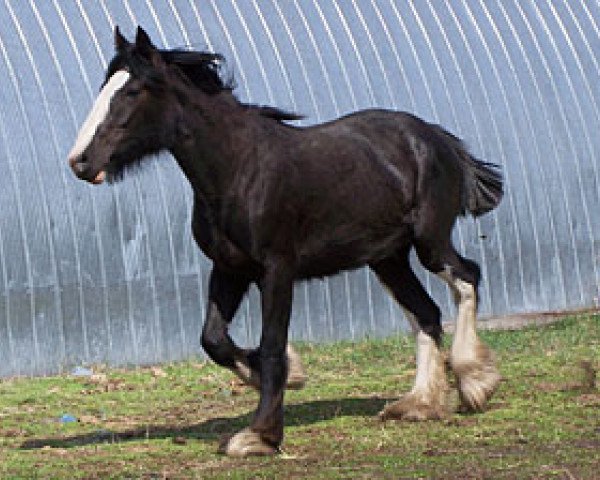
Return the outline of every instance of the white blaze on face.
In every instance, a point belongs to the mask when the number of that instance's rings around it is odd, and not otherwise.
[[[104,120],[108,114],[111,100],[114,96],[125,84],[129,80],[130,76],[129,72],[122,70],[117,70],[110,78],[98,95],[88,116],[80,129],[75,143],[69,154],[69,159],[74,159],[80,156],[85,150],[90,143],[98,127]]]

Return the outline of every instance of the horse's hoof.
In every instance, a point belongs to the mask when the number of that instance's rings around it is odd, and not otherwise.
[[[412,393],[408,393],[401,399],[385,406],[378,416],[381,421],[392,420],[422,421],[431,420],[439,420],[445,417],[446,413],[445,405],[441,402],[426,402],[420,395],[416,395]]]
[[[232,436],[219,447],[219,452],[231,457],[241,458],[251,456],[269,456],[279,453],[278,448],[273,446],[262,439],[259,434],[253,431],[249,428],[246,428]]]
[[[452,368],[456,376],[458,389],[461,402],[461,411],[468,412],[481,412],[496,389],[501,379],[501,377],[495,365],[492,352],[483,343],[479,343],[477,350],[477,359],[469,361],[452,361]]]
[[[236,360],[235,365],[233,371],[239,378],[243,383],[259,391],[260,389],[260,375],[247,364],[245,359],[243,360]]]
[[[288,375],[285,388],[293,390],[299,390],[304,388],[308,378],[304,370],[299,354],[298,355],[289,343],[286,352],[288,364]],[[245,359],[239,359],[235,363],[234,373],[247,385],[257,390],[260,390],[260,377],[259,373],[249,367]]]
[[[308,378],[303,367],[299,354],[294,350],[290,344],[288,344],[286,353],[288,361],[288,374],[286,386],[287,389],[298,390],[304,388]]]

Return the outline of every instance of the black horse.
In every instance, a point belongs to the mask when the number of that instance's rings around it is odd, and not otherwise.
[[[222,57],[213,53],[157,49],[140,27],[134,43],[130,43],[115,29],[116,54],[110,64],[102,90],[68,158],[76,176],[93,183],[118,180],[126,169],[157,151],[170,151],[187,177],[194,191],[193,236],[202,250],[213,262],[202,344],[210,358],[233,371],[260,391],[259,405],[250,426],[230,438],[222,448],[232,456],[276,453],[283,439],[283,401],[286,381],[299,388],[304,379],[298,358],[286,348],[294,282],[368,265],[407,313],[417,337],[417,373],[413,389],[400,400],[385,407],[381,418],[429,419],[443,416],[446,390],[445,368],[440,348],[442,330],[439,309],[426,292],[409,266],[409,253],[414,247],[422,265],[449,283],[458,305],[458,319],[450,359],[464,408],[481,411],[500,380],[490,351],[478,338],[475,325],[480,270],[475,263],[458,255],[451,242],[451,232],[458,214],[482,215],[497,206],[502,196],[502,179],[497,167],[471,157],[460,140],[442,128],[405,113],[383,110],[366,110],[320,125],[300,129],[283,122],[301,117],[277,109],[240,103],[232,93],[233,85],[221,75]],[[227,328],[251,282],[260,288],[262,309],[262,333],[258,349],[244,350],[233,344]]]

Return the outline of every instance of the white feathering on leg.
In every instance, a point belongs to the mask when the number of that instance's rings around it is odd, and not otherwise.
[[[454,278],[449,271],[444,271],[439,274],[450,286],[455,294],[458,310],[455,333],[451,351],[451,366],[457,377],[459,393],[463,407],[470,411],[478,411],[482,410],[496,388],[501,378],[496,368],[493,354],[489,349],[478,337],[476,330],[476,317],[477,301],[475,289],[473,285],[458,278]]]
[[[380,414],[380,419],[397,418],[420,421],[430,419],[438,419],[444,416],[446,412],[446,401],[447,386],[443,356],[434,339],[419,329],[417,320],[410,312],[404,311],[416,335],[416,358],[417,368],[414,385],[411,391],[405,395],[401,399],[386,406]]]

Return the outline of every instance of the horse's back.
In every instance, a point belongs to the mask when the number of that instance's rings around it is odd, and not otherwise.
[[[410,207],[425,190],[442,189],[460,184],[460,160],[453,145],[461,140],[452,136],[452,142],[448,140],[448,133],[436,125],[427,122],[407,112],[382,109],[368,109],[346,115],[336,120],[303,130],[304,139],[300,144],[308,145],[309,155],[299,155],[299,161],[309,169],[312,162],[317,162],[325,169],[330,168],[336,176],[347,171],[353,172],[361,182],[376,184],[384,190],[390,190],[400,197],[398,206]]]

